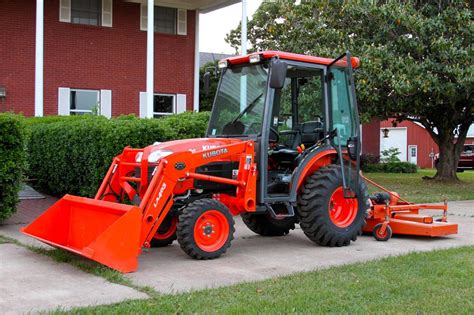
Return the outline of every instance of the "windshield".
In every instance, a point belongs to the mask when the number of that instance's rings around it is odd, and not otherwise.
[[[233,136],[256,134],[260,133],[263,120],[264,108],[267,86],[268,68],[268,64],[255,64],[231,68],[227,68],[223,74],[219,88],[217,92],[214,104],[208,132],[211,136]]]

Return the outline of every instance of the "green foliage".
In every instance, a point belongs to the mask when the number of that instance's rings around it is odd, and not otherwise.
[[[220,74],[217,70],[217,65],[218,61],[212,62],[212,61],[203,65],[200,69],[200,82],[199,101],[200,111],[210,111],[212,108],[219,81]],[[210,79],[209,90],[207,96],[204,90],[204,84],[203,77],[206,72],[210,72]]]
[[[264,1],[248,23],[248,36],[254,50],[280,50],[335,58],[348,49],[362,61],[356,75],[358,98],[362,113],[362,120],[366,121],[374,115],[382,119],[394,117],[400,120],[410,120],[419,122],[426,128],[440,148],[440,163],[451,163],[450,168],[456,170],[457,156],[474,117],[473,92],[474,80],[474,67],[472,49],[474,38],[474,25],[469,1],[384,1],[337,1],[315,0],[298,3],[294,1]],[[226,40],[237,49],[239,45],[240,26],[228,34]]]
[[[25,164],[25,132],[24,119],[20,116],[3,112],[0,116],[0,204],[0,222],[13,214],[16,210],[16,206],[18,202],[18,193],[20,189],[22,176]]]
[[[393,161],[391,162],[376,164],[369,163],[364,165],[361,167],[364,172],[371,173],[375,172],[390,173],[416,173],[418,169],[416,165],[408,162]]]
[[[128,116],[123,116],[116,119],[109,119],[99,116],[88,115],[78,119],[45,117],[43,125],[40,118],[35,118],[29,123],[30,135],[28,146],[29,162],[28,176],[37,180],[38,186],[45,191],[56,196],[61,196],[67,193],[92,197],[98,188],[114,156],[120,154],[125,146],[138,147],[144,147],[158,141],[165,141],[177,139],[203,137],[209,116],[209,112],[195,113],[189,112],[158,119],[140,119]]]
[[[387,163],[400,162],[400,160],[397,156],[401,153],[398,148],[392,148],[394,147],[381,151],[382,156],[381,161]]]

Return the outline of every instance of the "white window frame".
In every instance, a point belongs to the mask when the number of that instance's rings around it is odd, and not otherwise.
[[[159,118],[160,115],[161,116],[166,116],[176,114],[176,109],[177,95],[175,94],[157,93],[154,93],[154,96],[169,96],[173,97],[173,110],[171,113],[161,112],[157,112],[153,111],[153,118]],[[157,116],[159,116],[158,117],[154,117]]]
[[[96,27],[113,27],[113,0],[102,0],[100,10],[100,23]],[[93,25],[77,23],[72,23],[72,12],[71,14],[72,2],[74,0],[59,0],[59,21],[73,24],[95,26]]]
[[[102,114],[100,112],[100,104],[101,94],[101,90],[87,89],[77,89],[72,88],[70,89],[70,93],[73,92],[97,92],[97,96],[98,114],[98,115]],[[71,109],[71,103],[70,101],[69,108],[69,113],[88,113],[92,114],[92,110],[85,110]]]
[[[187,34],[187,9],[173,8],[177,10],[176,13],[176,33],[174,34],[155,32],[153,33],[159,34],[163,34],[171,36],[175,36],[179,35],[182,36],[186,36]],[[143,31],[147,31],[147,4],[142,3],[140,6],[140,30]],[[180,16],[185,18],[180,20]],[[157,6],[156,4],[155,7]]]

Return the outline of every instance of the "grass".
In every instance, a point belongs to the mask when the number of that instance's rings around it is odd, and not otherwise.
[[[418,173],[412,174],[377,173],[365,173],[364,175],[392,191],[398,192],[400,196],[414,202],[442,202],[445,198],[449,201],[474,199],[474,171],[467,171],[457,174],[461,182],[449,182],[445,183],[431,180],[425,180],[421,178],[424,176],[434,176],[435,170],[419,170]],[[371,191],[377,191],[377,189],[370,187]]]
[[[1,235],[0,236],[0,244],[10,243],[10,240],[8,238],[4,237]]]
[[[82,314],[125,314],[146,313],[169,314],[206,314],[211,313],[234,314],[275,314],[298,313],[313,314],[317,313],[354,314],[378,313],[419,314],[474,314],[474,246],[422,253],[414,253],[403,256],[386,258],[381,260],[337,267],[319,271],[298,274],[258,282],[241,284],[217,289],[210,289],[175,295],[158,295],[151,299],[128,301],[116,304],[75,309],[71,313]]]

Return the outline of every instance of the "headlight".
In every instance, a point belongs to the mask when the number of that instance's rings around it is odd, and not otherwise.
[[[250,55],[249,58],[249,62],[252,63],[256,63],[260,62],[260,55],[258,54],[254,55]]]
[[[143,153],[144,152],[138,152],[136,155],[135,159],[136,163],[140,163],[142,159]]]
[[[172,154],[173,153],[172,151],[158,150],[151,153],[150,154],[148,158],[148,160],[149,162],[154,163],[165,157],[166,157]]]
[[[221,69],[226,68],[227,66],[227,60],[222,60],[218,62],[218,68]]]

